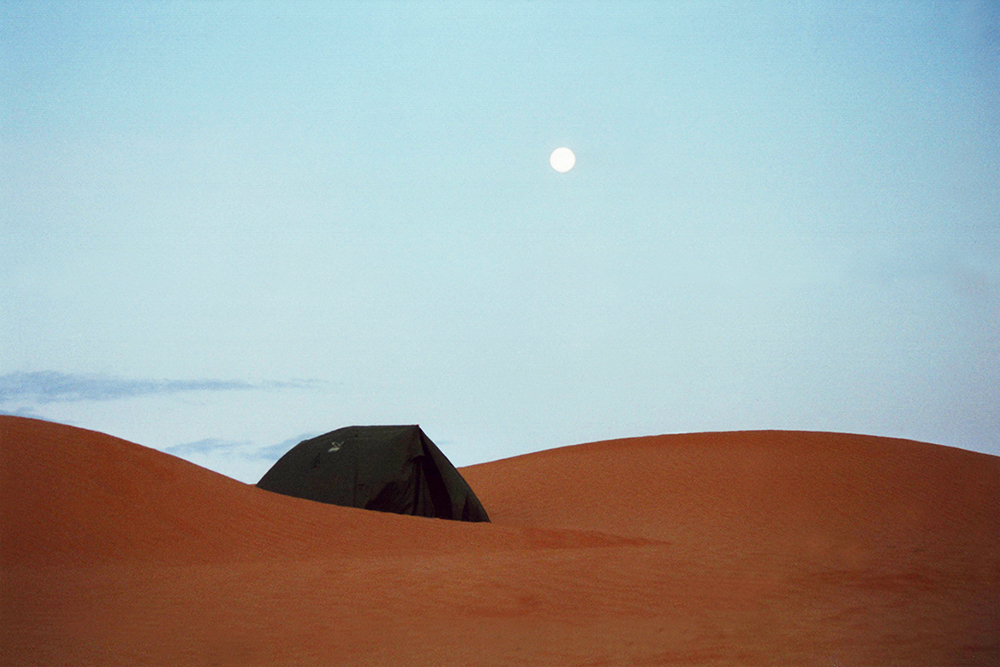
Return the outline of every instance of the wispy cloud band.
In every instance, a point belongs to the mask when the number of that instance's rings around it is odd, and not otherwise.
[[[223,454],[229,456],[239,456],[248,460],[262,460],[275,461],[293,447],[304,440],[314,437],[319,433],[305,433],[279,443],[263,447],[255,447],[249,441],[233,441],[215,438],[210,438],[168,447],[164,451],[180,457],[188,457],[203,455]]]
[[[161,395],[200,391],[239,391],[269,389],[306,388],[319,384],[313,380],[252,382],[224,380],[199,380],[127,379],[97,375],[67,374],[54,371],[12,373],[0,376],[0,404],[26,400],[39,403],[116,400],[151,395]]]

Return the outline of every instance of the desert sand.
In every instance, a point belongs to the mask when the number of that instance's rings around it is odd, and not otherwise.
[[[1000,665],[1000,458],[937,445],[869,436],[781,431],[666,435],[564,447],[461,469],[493,519],[491,524],[472,524],[341,508],[269,493],[148,448],[103,434],[31,419],[0,416],[0,665],[666,665]]]

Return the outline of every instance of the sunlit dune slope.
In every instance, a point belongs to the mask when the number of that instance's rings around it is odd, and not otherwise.
[[[0,665],[775,665],[1000,665],[1000,458],[922,443],[840,434],[761,432],[660,436],[565,447],[461,469],[494,520],[492,524],[469,524],[335,507],[268,493],[164,454],[105,435],[35,420],[0,416]]]
[[[303,558],[345,554],[381,553],[398,549],[433,550],[511,545],[511,540],[553,540],[569,544],[610,539],[561,531],[557,534],[515,529],[487,531],[464,525],[458,538],[455,522],[419,520],[321,504],[266,492],[161,452],[95,432],[37,420],[0,416],[0,528],[2,565],[82,564],[134,560],[168,563],[188,563],[287,557]]]

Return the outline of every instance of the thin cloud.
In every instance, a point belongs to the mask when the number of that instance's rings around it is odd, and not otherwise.
[[[223,454],[231,456],[236,456],[249,460],[264,460],[275,461],[296,445],[305,440],[315,437],[318,433],[306,433],[272,445],[252,449],[252,443],[248,441],[236,441],[217,438],[209,438],[168,447],[163,451],[181,457],[186,457],[198,455],[210,455]]]
[[[32,408],[27,406],[22,406],[12,410],[9,410],[0,408],[0,415],[21,417],[41,419],[43,417]]]
[[[216,471],[248,484],[255,484],[277,460],[301,441],[315,437],[318,433],[305,433],[273,445],[259,446],[250,441],[241,441],[222,438],[209,438],[180,444],[162,449],[167,453],[187,460],[202,467]]]
[[[52,371],[10,373],[0,376],[0,404],[24,400],[40,403],[117,400],[152,395],[164,395],[198,391],[241,391],[269,389],[308,388],[318,385],[315,380],[288,381],[271,381],[260,383],[219,380],[169,380],[125,379],[98,375],[68,374]]]
[[[320,435],[319,433],[305,433],[296,437],[288,439],[280,443],[257,449],[253,453],[253,458],[276,461],[287,452],[302,441],[310,439]]]
[[[231,441],[215,438],[209,438],[201,440],[169,447],[165,449],[166,452],[179,457],[185,457],[198,454],[208,454],[222,452],[233,452],[252,444],[246,441]]]
[[[226,461],[228,466],[245,469],[248,464],[255,472],[244,477],[256,479],[271,465],[287,452],[302,441],[315,437],[318,433],[306,433],[276,444],[256,448],[250,441],[239,441],[216,438],[209,438],[164,448],[165,452],[211,468],[213,462]]]

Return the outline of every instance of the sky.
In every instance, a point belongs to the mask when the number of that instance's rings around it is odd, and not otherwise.
[[[994,2],[846,3],[568,3],[18,2],[0,3],[0,411],[81,426],[166,451],[245,482],[255,482],[283,452],[304,438],[354,424],[418,424],[457,466],[590,441],[668,433],[762,429],[834,431],[907,438],[1000,455],[1000,5]],[[575,151],[577,163],[567,174],[552,170],[548,155],[562,145]]]

